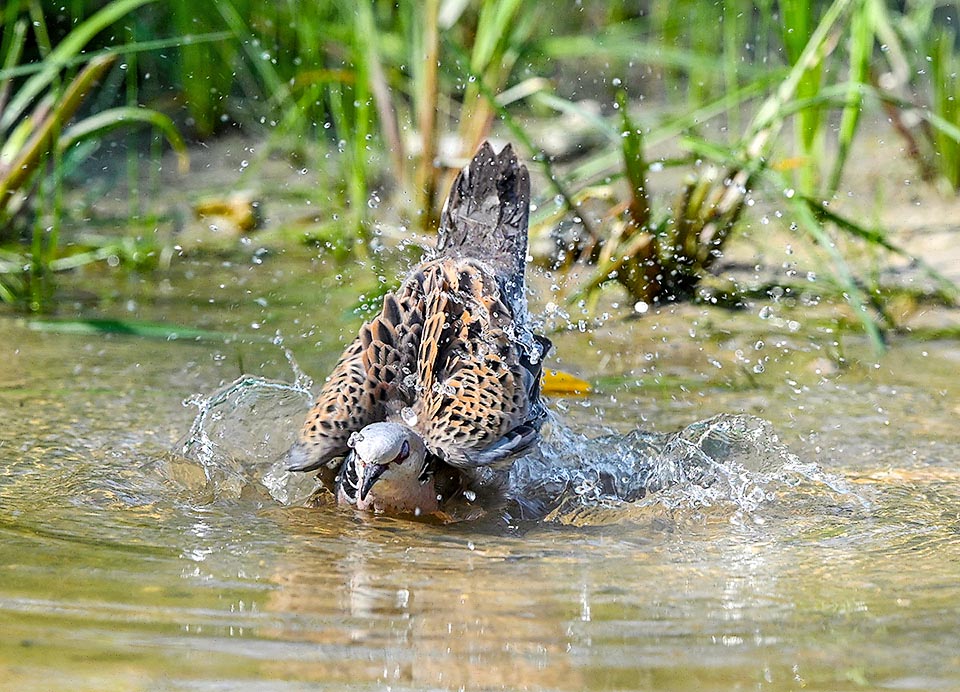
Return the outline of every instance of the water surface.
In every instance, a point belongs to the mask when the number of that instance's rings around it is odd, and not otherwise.
[[[876,364],[865,344],[848,335],[840,363],[831,333],[812,316],[795,329],[759,317],[759,307],[737,313],[689,307],[555,335],[560,365],[597,383],[591,396],[552,402],[567,430],[590,437],[627,434],[638,428],[667,435],[721,413],[762,417],[801,466],[766,473],[746,465],[733,482],[709,492],[682,484],[635,502],[507,528],[497,521],[436,525],[360,515],[332,507],[304,508],[271,494],[269,460],[242,459],[213,473],[172,453],[190,429],[198,408],[181,403],[196,393],[208,396],[243,373],[292,383],[296,375],[274,338],[276,331],[309,376],[323,378],[358,319],[349,311],[364,280],[340,277],[306,259],[182,266],[163,290],[125,278],[117,302],[63,312],[163,320],[243,335],[233,341],[170,341],[36,331],[13,317],[2,318],[0,381],[0,687],[7,689],[152,690],[449,689],[618,690],[960,689],[960,514],[957,343],[898,340]],[[261,443],[257,414],[221,422],[237,448]],[[296,395],[282,393],[256,410],[271,421],[294,415]],[[271,445],[293,432],[278,422]],[[749,503],[734,490],[760,488]]]

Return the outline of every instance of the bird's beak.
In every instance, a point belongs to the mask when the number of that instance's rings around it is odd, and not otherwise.
[[[364,467],[360,488],[359,497],[361,501],[365,500],[372,487],[380,477],[389,467],[385,464],[370,464]]]

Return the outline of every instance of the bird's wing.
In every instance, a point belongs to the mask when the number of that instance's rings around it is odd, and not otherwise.
[[[389,293],[385,295],[381,313],[362,326],[357,337],[345,351],[318,396],[301,429],[298,440],[288,453],[291,470],[313,470],[347,454],[349,436],[367,425],[385,419],[387,402],[409,398],[403,379],[413,372],[414,353],[419,346],[423,323],[415,294],[405,285],[397,294]]]
[[[486,143],[456,180],[441,219],[437,258],[420,263],[396,294],[387,294],[381,314],[362,328],[356,340],[347,348],[313,407],[289,456],[291,469],[312,471],[347,453],[350,434],[373,422],[397,415],[422,434],[430,452],[458,468],[491,468],[521,453],[535,441],[544,411],[539,397],[540,359],[545,353],[543,342],[534,337],[526,322],[524,274],[529,197],[529,174],[508,146],[497,155]]]
[[[508,307],[501,298],[498,282],[481,264],[472,260],[445,259],[432,263],[425,287],[424,327],[418,357],[418,381],[422,389],[418,404],[418,426],[429,450],[450,465],[461,468],[497,465],[515,458],[537,440],[539,426],[539,365],[533,368],[516,332],[518,328]]]

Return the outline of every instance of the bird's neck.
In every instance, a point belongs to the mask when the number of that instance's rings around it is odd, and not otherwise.
[[[439,509],[436,486],[432,475],[425,482],[421,482],[419,465],[412,463],[405,463],[392,468],[377,481],[363,500],[357,499],[356,505],[359,509],[394,514],[407,514],[416,515],[433,513]],[[359,477],[363,476],[363,469],[358,469]]]

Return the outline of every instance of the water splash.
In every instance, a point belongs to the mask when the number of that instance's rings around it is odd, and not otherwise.
[[[252,488],[264,489],[276,501],[288,505],[304,501],[313,490],[313,480],[304,474],[290,474],[284,468],[283,454],[292,443],[302,421],[303,413],[312,401],[312,396],[305,384],[310,380],[300,378],[293,384],[251,376],[243,376],[208,396],[195,395],[184,402],[185,406],[194,405],[198,411],[189,432],[178,444],[179,455],[202,471],[203,481],[199,484],[181,469],[180,478],[184,484],[209,494],[211,499],[237,499]]]
[[[580,524],[601,524],[630,521],[650,515],[715,508],[761,524],[765,513],[776,514],[775,504],[789,494],[794,510],[801,499],[813,498],[816,503],[842,503],[865,508],[868,504],[843,479],[822,470],[816,463],[801,461],[782,443],[769,422],[750,415],[723,414],[692,424],[677,432],[662,434],[637,429],[625,435],[611,435],[590,439],[555,423],[546,431],[540,457],[523,459],[513,468],[512,481],[520,505],[542,510],[547,521]]]
[[[864,506],[864,501],[842,479],[827,473],[814,463],[801,461],[782,443],[769,422],[753,416],[725,414],[697,422],[677,432],[663,434],[637,430],[592,439],[568,428],[555,415],[544,429],[539,453],[517,460],[511,471],[509,487],[515,518],[581,525],[610,524],[684,511],[727,513],[756,524],[776,512],[777,503],[790,496],[785,504],[794,508],[806,497],[820,503],[845,503]],[[287,473],[282,456],[293,439],[313,398],[302,377],[292,384],[246,375],[208,396],[197,395],[184,402],[199,409],[193,425],[179,445],[180,455],[200,471],[187,483],[213,500],[238,498],[261,490],[283,506],[301,505],[315,491],[315,481],[309,474]],[[180,473],[181,482],[191,474]]]
[[[309,395],[314,383],[312,378],[305,373],[296,360],[291,350],[284,345],[282,333],[278,330],[276,330],[272,343],[280,348],[295,378],[292,387]]]

